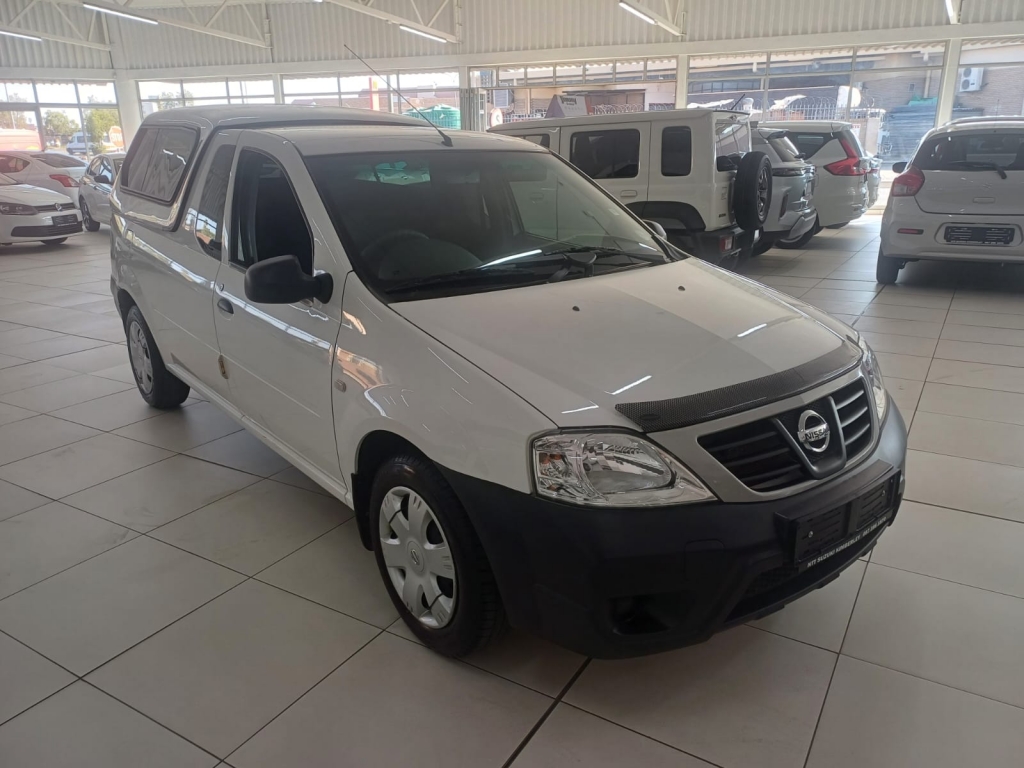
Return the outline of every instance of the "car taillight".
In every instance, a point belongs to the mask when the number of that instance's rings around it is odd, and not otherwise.
[[[900,175],[893,181],[890,194],[895,197],[911,197],[916,195],[922,187],[925,181],[925,176],[921,170],[911,165]]]
[[[823,167],[833,175],[844,176],[866,176],[868,172],[863,163],[856,149],[848,139],[844,136],[840,135],[837,139],[847,156],[845,159],[828,164]]]
[[[75,187],[79,186],[77,181],[73,178],[65,174],[51,174],[50,178],[59,182],[65,187]]]
[[[730,235],[726,236],[720,236],[720,252],[725,253],[733,249],[733,237]]]

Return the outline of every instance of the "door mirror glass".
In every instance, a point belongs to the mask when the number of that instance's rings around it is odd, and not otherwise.
[[[904,172],[908,166],[908,162],[897,162],[893,164],[893,172],[899,174]]]
[[[733,156],[728,156],[722,155],[717,157],[716,162],[716,167],[719,172],[729,172],[738,170],[737,164],[733,158]]]
[[[666,231],[660,223],[650,220],[645,220],[644,222],[649,229],[662,239],[667,239],[668,236]]]
[[[264,260],[252,265],[246,270],[244,285],[246,297],[253,302],[269,304],[290,304],[307,299],[317,299],[325,303],[330,299],[333,289],[333,281],[329,274],[311,276],[303,272],[298,257],[291,255],[283,255]]]

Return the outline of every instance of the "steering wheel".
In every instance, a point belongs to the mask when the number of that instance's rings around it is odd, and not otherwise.
[[[394,244],[407,239],[425,240],[429,239],[428,236],[416,230],[410,229],[398,229],[387,232],[373,240],[370,244],[367,245],[363,252],[364,257],[369,258],[377,257]]]

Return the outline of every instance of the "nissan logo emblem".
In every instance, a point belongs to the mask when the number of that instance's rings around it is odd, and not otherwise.
[[[799,415],[797,437],[804,449],[814,453],[822,453],[827,449],[830,441],[830,427],[824,418],[814,410],[806,410]]]

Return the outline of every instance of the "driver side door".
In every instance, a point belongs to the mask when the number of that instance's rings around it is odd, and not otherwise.
[[[334,256],[319,228],[331,225],[300,155],[291,143],[254,131],[244,131],[240,137],[229,213],[232,229],[227,261],[220,267],[215,294],[215,323],[232,399],[242,414],[320,471],[347,486],[340,474],[332,408],[332,366],[341,320],[341,301],[347,268]],[[334,289],[329,301],[304,300],[290,304],[268,304],[251,301],[245,295],[246,269],[258,262],[281,255],[295,255],[307,274],[329,273],[334,279]]]

